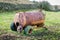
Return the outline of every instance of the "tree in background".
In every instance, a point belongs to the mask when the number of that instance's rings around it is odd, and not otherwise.
[[[58,11],[58,7],[59,6],[55,5],[55,11]]]
[[[47,11],[50,11],[51,10],[51,6],[49,2],[45,1],[41,1],[43,2],[40,2],[38,7],[41,9],[43,9]]]

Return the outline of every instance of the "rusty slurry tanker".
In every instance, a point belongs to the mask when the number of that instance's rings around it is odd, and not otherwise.
[[[39,11],[35,12],[37,11],[33,12],[22,12],[16,13],[13,23],[11,25],[11,30],[16,31],[22,32],[23,29],[24,31],[24,33],[31,33],[33,28],[31,28],[35,25],[37,25],[37,27],[40,26],[38,27],[43,27],[44,26],[45,16],[43,13],[44,12]]]

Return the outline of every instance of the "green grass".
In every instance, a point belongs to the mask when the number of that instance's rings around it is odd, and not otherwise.
[[[32,36],[36,36],[34,37],[39,38],[40,37],[45,39],[48,40],[50,37],[51,39],[52,40],[56,40],[60,35],[60,12],[50,12],[44,11],[45,15],[46,13],[45,25],[48,25],[46,26],[49,30],[50,31],[46,31],[42,29],[35,31],[34,30]],[[17,11],[13,11],[11,12],[1,12],[0,15],[0,35],[6,33],[10,33],[20,35],[20,33],[14,32],[10,30],[10,25],[12,21],[13,23],[14,16]]]
[[[46,22],[49,26],[51,23],[60,23],[60,12],[46,12],[48,11],[45,12],[46,16]]]
[[[47,25],[49,29],[56,31],[59,31],[60,33],[60,12],[49,12],[45,11],[46,17],[45,21],[45,25]]]
[[[0,13],[0,30],[3,31],[10,32],[11,31],[10,28],[10,24],[13,20],[13,18],[15,14],[15,12],[2,12],[4,13]]]

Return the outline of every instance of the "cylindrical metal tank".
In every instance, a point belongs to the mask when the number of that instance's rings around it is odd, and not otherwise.
[[[23,25],[21,26],[24,27],[27,25],[35,25],[39,24],[44,23],[45,17],[45,16],[42,12],[38,11],[36,12],[22,12],[16,13],[14,20],[15,26],[18,22],[19,25]]]

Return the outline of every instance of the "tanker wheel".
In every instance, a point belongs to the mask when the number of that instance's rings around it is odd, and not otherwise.
[[[44,26],[44,23],[40,23],[42,24],[38,24],[37,27],[41,27],[45,29],[45,30],[49,30]]]
[[[24,34],[31,34],[32,32],[32,26],[29,25],[25,27],[27,28],[24,29]]]
[[[10,26],[11,30],[13,31],[17,31],[16,28],[15,23],[13,21]]]
[[[40,23],[42,24],[37,24],[37,27],[43,27],[44,25],[44,23]]]

